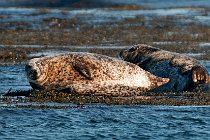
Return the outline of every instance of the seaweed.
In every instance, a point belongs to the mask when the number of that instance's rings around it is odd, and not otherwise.
[[[73,93],[62,92],[53,90],[48,91],[44,90],[30,90],[28,91],[17,91],[4,94],[1,98],[0,97],[1,102],[6,102],[10,103],[12,101],[8,99],[8,98],[22,96],[26,96],[25,99],[21,98],[20,102],[23,102],[23,100],[30,102],[47,103],[53,102],[62,104],[60,106],[64,103],[70,103],[78,105],[98,104],[115,105],[173,105],[177,106],[188,105],[210,105],[210,93],[205,93],[199,92],[201,93],[188,92],[166,93],[162,93],[146,92],[141,94],[143,95],[135,96],[130,96],[124,97],[118,96],[96,95],[92,93],[88,94],[80,95]],[[43,108],[48,108],[46,104],[45,106],[39,106]],[[21,107],[20,105],[16,107]],[[22,105],[24,106],[22,107],[28,107],[26,106]],[[7,98],[7,99],[6,101],[5,98]],[[17,99],[16,102],[18,102]],[[30,107],[32,106],[27,106]]]

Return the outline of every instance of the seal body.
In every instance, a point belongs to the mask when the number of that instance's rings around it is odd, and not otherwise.
[[[34,89],[69,89],[69,91],[80,94],[92,93],[99,94],[123,96],[140,93],[143,91],[149,90],[166,83],[170,80],[167,78],[161,78],[154,75],[142,69],[136,65],[131,63],[120,60],[119,59],[97,54],[90,53],[74,52],[70,53],[61,55],[54,56],[50,56],[39,58],[35,58],[29,61],[29,62],[26,66],[26,72],[29,82]]]
[[[138,44],[126,50],[124,50],[120,52],[120,56],[123,60],[136,64],[145,70],[148,71],[157,76],[168,78],[171,80],[166,84],[156,88],[154,91],[165,92],[189,91],[193,91],[194,90],[199,88],[197,87],[203,87],[203,85],[207,85],[206,88],[210,80],[209,81],[208,71],[196,60],[186,55],[184,55],[177,53],[167,51],[143,44]]]

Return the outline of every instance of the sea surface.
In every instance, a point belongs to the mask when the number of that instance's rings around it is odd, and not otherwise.
[[[80,108],[62,109],[27,109],[23,108],[15,109],[0,109],[0,139],[17,139],[19,140],[38,139],[90,139],[161,139],[202,140],[200,139],[207,140],[210,138],[210,106],[115,106],[89,105]]]

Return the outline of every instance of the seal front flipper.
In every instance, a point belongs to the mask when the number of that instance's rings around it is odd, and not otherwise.
[[[75,67],[73,68],[77,71],[83,76],[89,80],[93,80],[93,77],[92,79],[90,71],[86,64],[80,63],[81,62],[76,62],[73,67]]]
[[[199,66],[194,66],[192,69],[192,79],[195,85],[197,85],[207,83],[209,82],[209,78],[208,73],[203,67]]]

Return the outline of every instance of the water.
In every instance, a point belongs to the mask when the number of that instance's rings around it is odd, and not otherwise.
[[[153,8],[163,8],[183,6],[205,6],[210,7],[210,5],[209,0],[184,0],[180,1],[168,0],[114,0],[116,1],[110,0],[91,0],[92,5],[85,3],[85,1],[81,0],[73,0],[69,1],[65,0],[57,0],[52,2],[51,0],[44,0],[46,1],[40,0],[34,0],[26,1],[28,0],[23,1],[17,0],[1,0],[0,2],[0,6],[4,7],[8,7],[12,6],[19,7],[25,6],[34,7],[72,7],[76,6],[72,4],[78,3],[83,7],[87,6],[86,7],[86,8],[91,7],[103,7],[105,4],[109,6],[117,3],[117,4],[121,3],[122,4],[135,4],[142,5],[146,7]]]
[[[126,0],[122,3],[137,3],[146,7],[153,8],[163,8],[180,7],[188,7],[201,6],[210,7],[210,4],[208,0],[184,0],[180,1],[168,0]],[[118,0],[114,2],[122,1],[123,0]],[[107,0],[110,1],[112,0]]]
[[[31,88],[27,80],[25,73],[25,65],[23,64],[9,64],[5,65],[0,65],[0,83],[0,93],[9,91],[10,90],[14,91],[19,90],[27,90]]]
[[[61,109],[0,109],[1,114],[0,117],[0,139],[17,139],[21,140],[28,139],[200,139],[209,139],[210,135],[210,106],[182,106],[178,107],[172,106],[106,106],[92,105],[83,108]]]

